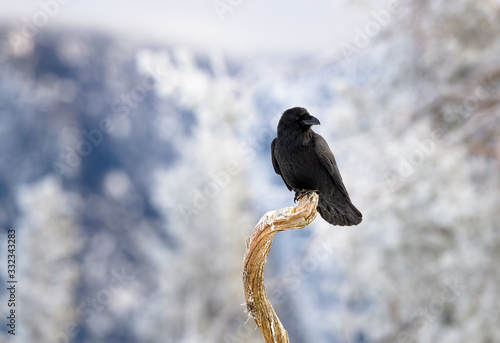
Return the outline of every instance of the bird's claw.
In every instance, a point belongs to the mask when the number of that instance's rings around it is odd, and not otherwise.
[[[317,191],[315,190],[307,190],[301,189],[303,190],[298,190],[295,192],[294,201],[295,203],[301,199],[302,197],[306,196],[309,198],[313,193],[317,193]]]

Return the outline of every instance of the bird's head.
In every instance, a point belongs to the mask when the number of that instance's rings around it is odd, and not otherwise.
[[[316,118],[310,115],[308,111],[304,108],[300,107],[295,107],[285,111],[282,116],[279,122],[278,127],[278,133],[283,132],[288,130],[295,131],[305,131],[309,130],[312,125],[320,125],[320,121]]]

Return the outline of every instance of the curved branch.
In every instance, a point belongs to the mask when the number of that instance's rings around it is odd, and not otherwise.
[[[264,215],[254,229],[251,237],[246,237],[247,249],[244,260],[243,280],[245,292],[247,310],[249,314],[254,320],[263,334],[266,343],[288,343],[289,341],[287,332],[284,328],[271,305],[266,295],[264,281],[265,264],[273,241],[274,236],[277,232],[295,229],[301,229],[313,222],[317,215],[316,209],[318,201],[318,195],[310,192],[307,196],[303,196],[296,207],[291,207],[269,212]]]

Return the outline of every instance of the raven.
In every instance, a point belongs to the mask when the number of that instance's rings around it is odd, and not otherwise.
[[[324,220],[333,225],[350,226],[359,224],[362,220],[362,214],[352,203],[344,185],[333,154],[324,138],[311,130],[311,126],[320,124],[318,119],[310,115],[305,108],[295,107],[285,111],[280,119],[277,130],[277,136],[271,143],[272,162],[275,172],[281,176],[288,189],[296,192],[295,201],[305,193],[315,190],[319,195],[318,210]]]

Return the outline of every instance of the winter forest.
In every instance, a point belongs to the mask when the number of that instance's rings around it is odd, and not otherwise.
[[[219,49],[201,51],[182,44],[130,44],[105,33],[69,29],[23,28],[5,23],[0,26],[0,317],[0,342],[81,343],[214,343],[265,342],[253,321],[245,312],[241,272],[246,238],[265,212],[293,205],[293,196],[272,169],[270,147],[280,115],[288,108],[301,105],[322,122],[314,129],[329,142],[351,198],[363,214],[363,222],[357,227],[334,227],[319,218],[305,229],[278,233],[266,266],[266,291],[293,343],[401,343],[405,342],[488,343],[500,342],[500,61],[500,1],[415,1],[358,1],[344,5],[368,9],[369,19],[352,30],[351,38],[318,54],[288,59],[270,58],[233,59]],[[17,278],[16,335],[8,334],[7,229],[16,228]],[[213,2],[223,12],[226,1]]]

